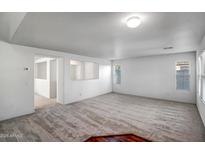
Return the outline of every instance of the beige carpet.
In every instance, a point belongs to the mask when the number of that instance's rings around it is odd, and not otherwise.
[[[140,97],[112,93],[67,105],[62,105],[58,104],[37,110],[34,114],[18,118],[0,122],[0,141],[83,141],[91,136],[97,136],[117,134],[125,134],[132,133],[152,141],[205,141],[205,130],[196,107],[196,105],[151,99]]]

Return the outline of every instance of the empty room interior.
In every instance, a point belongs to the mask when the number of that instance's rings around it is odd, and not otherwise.
[[[0,19],[0,128],[0,142],[33,142],[119,142],[135,141],[168,142],[205,142],[205,137],[205,18],[205,13],[155,12],[65,12],[58,13],[54,12],[0,12]]]

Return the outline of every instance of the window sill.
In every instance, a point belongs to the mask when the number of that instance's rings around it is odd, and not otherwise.
[[[177,89],[176,90],[176,91],[188,93],[192,90],[187,90]]]

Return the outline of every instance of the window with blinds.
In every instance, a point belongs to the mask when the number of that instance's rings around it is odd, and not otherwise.
[[[121,84],[121,66],[119,65],[115,65],[114,68],[114,83],[117,84]]]
[[[190,89],[190,65],[189,61],[180,61],[182,62],[177,62],[176,65],[176,89],[178,90],[182,90],[189,91]]]

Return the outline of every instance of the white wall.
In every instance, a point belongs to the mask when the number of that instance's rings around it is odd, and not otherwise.
[[[137,58],[113,61],[113,65],[117,64],[121,65],[121,84],[117,85],[113,83],[113,91],[116,92],[141,96],[157,98],[182,102],[192,103],[196,103],[195,90],[195,52],[190,53],[174,54],[155,56]],[[191,76],[190,91],[186,91],[176,90],[175,64],[178,61],[183,61],[187,60],[191,62]]]
[[[56,56],[58,57],[57,64],[57,71],[61,75],[57,77],[58,87],[58,99],[60,102],[65,104],[81,100],[87,98],[111,92],[112,91],[111,76],[111,62],[107,60],[93,58],[66,53],[36,48],[14,45],[6,43],[0,41],[0,69],[1,73],[0,78],[0,120],[3,120],[22,115],[34,112],[34,55]],[[94,80],[72,81],[70,78],[70,68],[69,60],[72,59],[81,60],[95,62],[100,64],[100,75],[99,80]],[[24,71],[24,67],[28,67],[32,70],[28,71]]]
[[[65,73],[64,78],[66,79],[64,85],[65,85],[64,90],[64,98],[66,103],[70,103],[73,102],[92,97],[111,92],[112,91],[111,72],[111,62],[107,60],[92,58],[75,55],[66,55],[65,58]],[[71,80],[70,75],[70,70],[69,68],[70,64],[70,60],[74,60],[85,61],[95,62],[99,64],[99,79],[89,80],[80,80],[74,81],[76,80]]]
[[[34,91],[34,81],[33,83],[34,74],[33,70],[34,66],[34,53],[26,51],[27,50],[15,50],[10,44],[3,42],[0,41],[0,96],[0,120],[8,119],[14,117],[34,112],[34,107],[33,105],[34,99],[33,95]],[[25,71],[24,68],[28,67],[32,70],[28,71]]]
[[[56,67],[56,59],[52,60],[50,62],[50,98],[56,98],[57,94],[56,96],[57,88],[57,86],[56,88],[57,84],[57,76],[56,72],[57,74]]]
[[[57,68],[56,67],[57,74],[57,78],[55,79],[57,79],[56,83],[57,81],[57,97],[56,99],[58,103],[64,104],[64,58],[61,57],[60,59],[59,56],[56,60],[58,61],[56,61],[57,65],[56,64]]]
[[[35,85],[34,84],[35,89],[35,93],[39,95],[43,96],[47,98],[50,98],[50,84],[49,80],[41,79],[35,79],[35,83],[34,81]]]
[[[204,124],[205,127],[205,105],[201,100],[199,94],[199,87],[198,89],[199,85],[199,81],[198,83],[199,77],[199,65],[198,60],[200,59],[198,59],[200,54],[202,53],[199,51],[198,51],[196,55],[196,59],[197,73],[196,72],[197,76],[197,83],[196,81],[197,85],[197,88],[196,86],[197,90],[196,89],[197,93],[197,106],[201,117]]]

